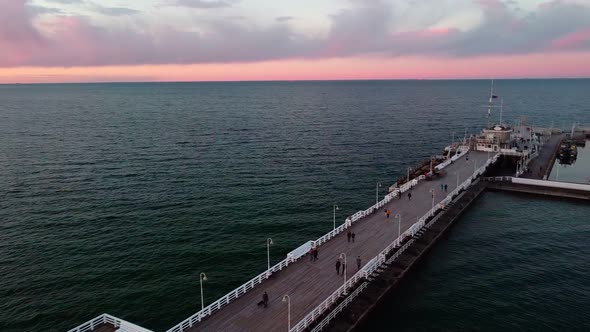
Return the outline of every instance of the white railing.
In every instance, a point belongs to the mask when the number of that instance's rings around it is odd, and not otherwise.
[[[83,332],[92,331],[96,328],[104,324],[109,324],[117,328],[117,332],[152,332],[152,331],[141,327],[126,321],[110,315],[105,313],[92,319],[88,322],[84,323],[79,326],[68,331],[69,332]]]
[[[312,241],[309,241],[287,254],[287,259],[291,261],[289,263],[293,262],[304,255],[307,254],[312,247]]]
[[[446,198],[430,210],[421,218],[403,233],[376,256],[372,259],[348,280],[345,285],[341,286],[335,291],[294,326],[290,330],[290,332],[296,332],[303,331],[309,327],[315,320],[323,314],[346,293],[346,290],[350,288],[362,279],[367,277],[380,267],[385,262],[389,263],[393,261],[398,257],[414,242],[413,237],[394,253],[395,254],[386,261],[385,257],[395,248],[400,246],[401,242],[406,238],[415,235],[421,228],[425,226],[427,220],[437,212],[453,200],[453,196],[457,195],[461,191],[469,187],[474,180],[480,175],[483,174],[489,165],[497,160],[498,154],[491,158],[472,175],[446,196]],[[433,223],[439,219],[433,219],[428,227]]]
[[[324,327],[328,325],[331,320],[339,313],[359,294],[365,289],[368,284],[367,282],[364,282],[351,293],[346,299],[330,312],[331,313],[310,331],[313,332],[317,332],[321,331]]]
[[[528,185],[548,187],[555,188],[568,189],[584,191],[590,191],[590,185],[586,184],[582,184],[562,182],[555,181],[539,180],[519,178],[512,178],[511,181],[513,183]]]
[[[463,156],[470,151],[468,146],[461,146],[459,149],[462,151],[458,154],[452,155],[454,156],[444,162],[434,167],[436,170],[440,170],[446,167]]]
[[[490,177],[484,178],[485,181],[500,182],[509,182],[519,184],[546,187],[562,189],[567,189],[583,191],[590,191],[590,185],[586,184],[569,183],[565,182],[542,180],[529,179],[513,177],[505,176],[500,177]]]

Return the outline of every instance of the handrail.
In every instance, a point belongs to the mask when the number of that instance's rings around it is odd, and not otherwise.
[[[323,328],[328,325],[331,320],[340,312],[359,294],[367,287],[368,283],[364,282],[351,293],[346,299],[330,312],[330,314],[323,319],[320,323],[311,330],[311,332],[319,332]]]
[[[75,328],[67,331],[70,332],[85,332],[92,331],[96,328],[103,324],[110,324],[117,328],[117,332],[152,332],[152,331],[131,323],[108,314],[104,313],[82,324]]]

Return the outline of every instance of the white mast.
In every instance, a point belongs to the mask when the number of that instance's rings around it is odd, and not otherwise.
[[[502,122],[503,106],[503,98],[501,98],[500,114],[500,126],[502,126]]]
[[[488,122],[488,127],[490,126],[490,122],[489,120],[490,118],[493,101],[493,89],[494,81],[492,78],[491,82],[490,95],[488,105],[488,116],[487,114]]]

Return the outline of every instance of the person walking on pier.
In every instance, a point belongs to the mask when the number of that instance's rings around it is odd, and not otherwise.
[[[339,259],[336,262],[335,266],[336,266],[337,275],[341,274],[340,273],[340,271],[341,263]]]
[[[447,192],[448,192],[448,186],[446,183],[444,186],[444,191]]]
[[[392,212],[388,209],[384,209],[386,210],[384,211],[386,215],[387,219],[389,219],[389,217],[391,213]]]
[[[313,260],[316,261],[318,260],[318,249],[316,248],[314,248],[313,255]]]
[[[440,185],[440,190],[443,191],[444,189],[444,185],[442,182]]]
[[[269,299],[267,292],[265,291],[262,296],[262,300],[256,304],[259,306],[263,305],[266,309],[268,307],[268,303]]]
[[[355,235],[354,231],[351,235],[352,241],[354,244],[355,240]]]
[[[310,258],[310,261],[313,261],[314,250],[313,246],[312,249],[311,247],[308,253]]]
[[[361,257],[359,256],[358,255],[356,260],[357,264],[357,271],[360,270],[361,266]]]
[[[412,195],[410,191],[408,194],[408,200],[411,200],[411,197]]]
[[[347,238],[348,242],[351,242],[351,232],[349,229],[347,233]]]

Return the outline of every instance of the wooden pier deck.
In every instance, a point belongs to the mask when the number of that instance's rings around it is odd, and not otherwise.
[[[94,332],[115,332],[118,330],[112,325],[107,323],[97,328],[95,328]]]
[[[448,184],[448,193],[456,188],[458,171],[459,184],[472,175],[475,169],[483,165],[488,159],[488,153],[471,151],[468,162],[464,156],[444,169],[446,173],[444,177],[431,181],[421,181],[411,190],[412,196],[410,201],[407,192],[398,200],[394,199],[379,211],[356,223],[350,230],[356,234],[355,243],[348,243],[346,233],[341,234],[319,247],[318,261],[312,263],[306,256],[271,277],[271,278],[221,309],[186,331],[284,331],[288,329],[287,316],[287,304],[282,301],[283,295],[288,294],[291,300],[291,326],[293,326],[343,284],[343,276],[336,274],[335,263],[341,252],[347,255],[347,278],[357,272],[356,259],[360,255],[363,265],[374,257],[398,236],[398,223],[394,216],[398,213],[402,215],[401,228],[402,233],[432,208],[431,188],[435,190],[434,204],[438,203],[448,194],[440,191],[440,184]],[[257,306],[265,290],[269,296],[269,304],[267,308]],[[388,220],[383,211],[388,207],[392,212]]]

